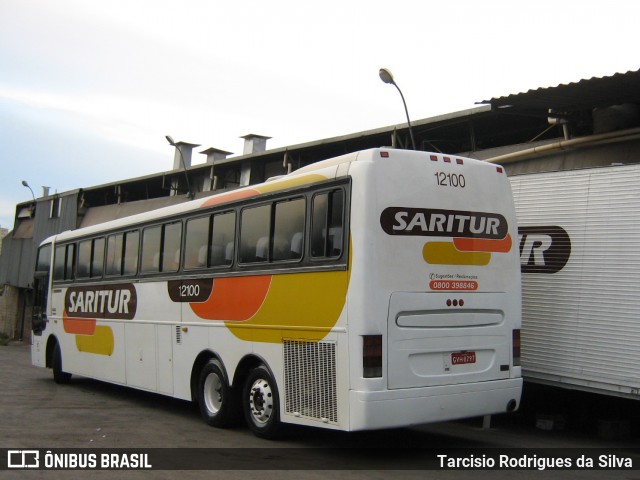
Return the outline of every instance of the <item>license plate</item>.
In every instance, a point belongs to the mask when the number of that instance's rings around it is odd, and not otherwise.
[[[451,354],[451,361],[452,365],[456,365],[471,364],[476,363],[476,352],[456,352]]]

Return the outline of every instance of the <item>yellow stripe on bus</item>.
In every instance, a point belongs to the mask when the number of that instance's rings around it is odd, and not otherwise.
[[[296,338],[312,341],[321,341],[335,325],[345,305],[349,279],[349,271],[331,271],[299,274],[274,275],[265,302],[253,317],[243,323],[226,322],[227,328],[238,338],[248,341],[275,343],[283,343],[283,332],[276,326],[300,326],[300,330],[295,333]],[[288,331],[285,336],[292,336],[294,332]],[[305,327],[320,327],[316,329],[309,329]]]
[[[283,190],[300,186],[308,185],[327,180],[327,177],[319,174],[309,174],[305,175],[281,180],[276,180],[265,183],[257,187],[256,186],[252,187],[257,191],[262,194],[280,191]]]
[[[114,338],[112,329],[107,326],[96,326],[94,335],[76,335],[76,344],[78,351],[108,356],[112,355],[114,348]]]
[[[458,265],[481,266],[485,266],[489,264],[491,257],[491,253],[485,252],[464,252],[457,250],[452,242],[427,242],[423,248],[423,258],[427,263],[437,265]]]

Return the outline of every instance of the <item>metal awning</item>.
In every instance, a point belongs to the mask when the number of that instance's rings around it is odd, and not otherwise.
[[[559,111],[573,111],[590,110],[594,108],[625,104],[640,104],[640,70],[620,73],[607,77],[584,79],[574,83],[562,84],[555,87],[541,88],[525,92],[476,102],[480,104],[490,104],[493,110],[506,109],[529,111],[547,111],[551,109]]]

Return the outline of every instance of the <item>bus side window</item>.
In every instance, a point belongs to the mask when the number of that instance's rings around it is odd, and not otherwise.
[[[123,259],[124,257],[122,275],[135,275],[137,271],[139,244],[139,233],[137,230],[125,233],[124,250]]]
[[[78,243],[78,257],[76,271],[77,278],[97,278],[101,277],[103,273],[104,251],[104,238],[97,238],[97,239],[82,241]]]
[[[91,264],[91,258],[92,240],[86,240],[79,242],[78,247],[78,253],[77,270],[76,272],[77,278],[87,278],[90,276]]]
[[[54,280],[60,281],[65,280],[72,280],[74,277],[75,249],[75,244],[69,244],[67,245],[58,246],[55,248],[54,269]]]
[[[49,272],[50,268],[51,254],[51,244],[46,244],[41,247],[38,251],[36,267],[36,272]]]
[[[342,190],[334,190],[334,191],[318,194],[313,198],[312,213],[311,248],[311,256],[314,258],[324,258],[322,257],[335,258],[341,256],[343,247],[344,213],[344,195]]]
[[[270,234],[271,204],[254,207],[245,208],[242,212],[241,221],[241,234],[240,261],[244,263],[252,263],[268,261],[268,241]],[[265,237],[267,240],[266,257],[262,256],[265,254],[264,241]]]
[[[122,252],[123,234],[117,234],[115,235],[110,235],[107,239],[107,247],[106,262],[105,275],[121,275],[122,261]]]
[[[54,261],[53,278],[55,281],[59,281],[64,280],[65,276],[66,254],[66,246],[56,246],[55,249]]]
[[[160,263],[161,231],[161,226],[156,226],[152,227],[146,228],[143,231],[142,244],[142,252],[141,273],[154,273],[160,271]]]
[[[173,223],[164,225],[163,230],[163,240],[162,244],[163,248],[162,255],[162,264],[160,268],[162,272],[175,272],[179,269],[181,250],[182,224],[181,222],[175,222]]]
[[[305,211],[305,201],[302,197],[288,201],[275,203],[275,213],[273,243],[273,261],[302,259],[303,248],[302,241],[304,229]]]
[[[207,254],[211,219],[207,216],[193,219],[189,219],[186,223],[185,240],[185,253],[184,268],[188,269],[203,268],[207,266]]]
[[[102,238],[93,239],[91,265],[91,269],[90,274],[91,278],[95,278],[102,277],[103,273],[104,263],[105,240],[103,236]]]
[[[65,273],[65,280],[74,280],[75,254],[75,244],[68,244],[67,247],[67,253]]]
[[[233,260],[235,237],[235,212],[229,212],[213,216],[213,228],[211,248],[211,267],[230,266]]]
[[[111,276],[116,275],[135,275],[137,270],[139,234],[137,230],[124,233],[111,235],[107,238],[106,253],[105,275]]]

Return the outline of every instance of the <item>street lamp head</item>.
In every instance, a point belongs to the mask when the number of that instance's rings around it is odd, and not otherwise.
[[[379,74],[380,78],[384,83],[396,85],[392,74],[390,70],[386,68],[382,68],[379,70]]]
[[[172,137],[170,135],[166,135],[165,137],[169,144],[173,146],[176,146],[174,141]]]
[[[401,97],[406,114],[408,127],[412,145],[413,149],[416,150],[416,146],[415,141],[407,107],[403,94],[400,88],[396,83],[390,70],[386,68],[380,68],[379,73],[380,79],[385,83],[394,85],[398,91]]]
[[[29,186],[26,180],[22,180],[22,185],[25,187],[29,187]]]

